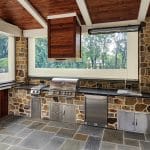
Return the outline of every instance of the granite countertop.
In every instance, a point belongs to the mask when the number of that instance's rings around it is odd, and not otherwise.
[[[85,88],[79,88],[78,91],[78,93],[91,94],[101,95],[108,96],[122,96],[137,97],[150,98],[150,94],[142,93],[135,92],[129,93],[125,93],[121,94],[116,91],[118,90],[106,89],[99,89]]]
[[[36,85],[30,84],[23,84],[15,86],[16,89],[22,89],[31,90],[32,87]]]
[[[15,88],[20,89],[32,90],[30,89],[35,86],[37,85],[32,84],[23,84],[21,85],[15,86]],[[41,90],[43,91],[49,91],[49,87],[46,87]]]
[[[108,89],[102,89],[86,88],[79,88],[78,90],[77,88],[77,93],[90,94],[100,95],[109,96],[124,96],[137,97],[150,98],[150,94],[142,93],[133,92],[131,93],[125,93],[121,94],[116,91],[118,90]],[[20,89],[25,89],[29,90],[34,86],[36,85],[30,84],[23,84],[21,85],[15,86],[15,88]],[[46,87],[41,90],[43,91],[49,91],[49,87]]]
[[[0,90],[9,89],[17,84],[16,83],[15,81],[11,81],[13,82],[9,82],[0,84]]]

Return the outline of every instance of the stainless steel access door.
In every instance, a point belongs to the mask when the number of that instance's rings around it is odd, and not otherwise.
[[[85,104],[85,122],[89,125],[104,127],[107,125],[107,96],[93,95],[85,95],[86,99]]]
[[[37,96],[32,96],[32,100],[31,111],[31,117],[34,118],[41,118],[41,99]]]
[[[53,120],[62,122],[75,123],[76,121],[75,106],[76,105],[70,104],[64,104],[55,102],[51,102],[50,105],[50,119]]]

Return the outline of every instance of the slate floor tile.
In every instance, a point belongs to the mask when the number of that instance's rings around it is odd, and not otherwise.
[[[118,150],[150,150],[150,134],[133,133],[131,132],[114,130],[88,126],[84,125],[73,124],[39,119],[17,117],[11,116],[7,116],[4,120],[0,119],[0,150],[62,150]],[[123,135],[124,132],[124,137]]]
[[[39,149],[43,148],[47,143],[48,145],[48,143],[51,139],[54,134],[40,131],[35,131],[32,133],[19,144],[21,146],[26,148]]]
[[[38,122],[47,123],[51,120],[46,119],[34,118],[29,118],[25,120],[30,120],[34,122]]]
[[[29,149],[17,146],[12,146],[7,150],[32,150],[30,149]]]
[[[53,137],[50,141],[42,150],[56,150],[57,149],[64,143],[65,139],[66,138],[56,137],[57,136]]]
[[[60,149],[61,150],[83,150],[84,146],[85,143],[82,141],[75,140],[71,139],[68,139],[62,146]],[[93,150],[94,150],[94,149],[93,148]]]
[[[61,129],[56,127],[45,126],[42,130],[42,131],[53,132],[55,133],[59,131]]]
[[[17,134],[15,135],[18,137],[24,138],[25,137],[29,135],[29,133],[30,135],[33,130],[28,128],[25,128]]]
[[[0,134],[0,141],[1,141],[8,136],[6,135]]]
[[[15,124],[19,122],[24,120],[26,118],[19,116],[10,115],[6,116],[1,119],[0,120],[0,126],[2,127],[6,127],[10,126],[15,123]]]
[[[88,135],[84,134],[76,133],[73,138],[77,140],[86,141],[88,137]]]
[[[102,128],[89,126],[85,125],[81,125],[79,128],[78,133],[87,134],[88,134],[92,136],[97,136],[102,137],[103,131],[105,129]]]
[[[145,138],[144,134],[140,133],[131,132],[125,131],[124,133],[124,137],[127,138],[139,140],[145,140]]]
[[[150,134],[145,134],[146,140],[150,141]]]
[[[62,129],[64,128],[60,129],[56,135],[57,136],[68,138],[72,138],[75,132],[75,130],[69,129]]]
[[[103,139],[103,141],[111,142],[114,143],[123,144],[123,131],[113,130],[109,129],[105,129]]]
[[[96,137],[90,136],[89,137],[87,141],[85,146],[85,150],[99,150],[100,148],[100,144],[101,140],[100,137]]]
[[[125,146],[126,145],[135,146],[139,147],[139,141],[131,139],[124,139]]]
[[[39,130],[45,126],[47,124],[40,122],[34,122],[29,126],[27,127],[31,129]]]
[[[77,130],[79,126],[78,124],[74,124],[61,122],[53,121],[51,121],[47,124],[50,126],[61,128],[65,128]]]
[[[117,145],[113,143],[103,142],[102,141],[100,148],[100,150],[116,150]]]
[[[1,130],[0,129],[0,134],[13,135],[17,134],[19,132],[24,128],[25,128],[25,126],[20,124],[14,124],[10,126]]]
[[[129,146],[125,145],[118,145],[117,148],[117,150],[141,150],[137,147]]]
[[[32,123],[34,122],[31,120],[25,120],[19,123],[27,126],[31,124]]]
[[[0,143],[0,150],[6,150],[9,146],[9,145],[2,143]]]
[[[19,143],[22,139],[17,137],[8,136],[6,137],[2,140],[0,141],[3,143],[10,144],[11,145],[15,145]]]
[[[140,143],[141,147],[141,150],[150,150],[150,142],[141,141]]]

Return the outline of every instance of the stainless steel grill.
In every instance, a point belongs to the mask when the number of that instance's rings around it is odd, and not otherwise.
[[[78,79],[74,79],[60,78],[53,78],[51,81],[50,85],[49,94],[49,95],[56,96],[60,96],[71,97],[75,97],[77,84],[78,83]]]

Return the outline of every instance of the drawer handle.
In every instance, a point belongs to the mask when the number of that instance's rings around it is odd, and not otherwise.
[[[138,125],[137,120],[136,118],[136,125],[135,123],[136,127]]]

